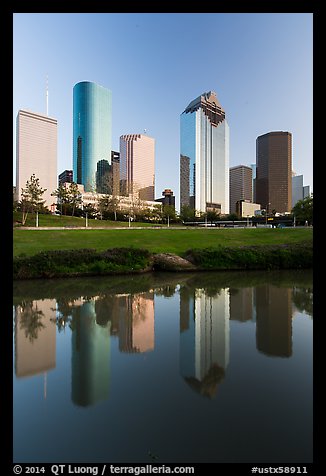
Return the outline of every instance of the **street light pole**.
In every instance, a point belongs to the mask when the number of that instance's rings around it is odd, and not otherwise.
[[[265,224],[267,224],[268,212],[269,207],[270,203],[270,201],[267,205],[265,215]]]

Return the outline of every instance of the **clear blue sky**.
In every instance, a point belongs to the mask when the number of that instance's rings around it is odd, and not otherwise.
[[[180,115],[190,102],[204,92],[214,90],[225,112],[230,129],[230,166],[255,163],[256,139],[259,135],[275,130],[291,131],[293,142],[293,171],[304,176],[304,185],[313,185],[313,13],[107,13],[65,13],[61,14],[45,13],[14,13],[13,28],[13,76],[14,154],[15,150],[16,115],[20,108],[42,113],[46,112],[45,76],[49,76],[49,115],[58,120],[58,173],[72,168],[72,89],[77,82],[86,80],[98,83],[112,91],[113,116],[112,145],[114,150],[119,150],[119,138],[121,134],[142,133],[146,129],[148,135],[156,139],[156,179],[155,196],[160,198],[163,188],[173,188],[179,205],[179,169]],[[14,155],[14,181],[15,185],[15,159]]]

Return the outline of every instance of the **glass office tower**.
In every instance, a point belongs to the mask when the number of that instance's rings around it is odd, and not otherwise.
[[[190,103],[181,115],[180,142],[181,147],[180,156],[180,207],[187,205],[199,212],[205,212],[213,210],[219,211],[223,214],[229,214],[229,130],[224,111],[219,103],[215,92],[211,91],[203,94]]]
[[[92,191],[96,189],[96,174],[98,162],[106,159],[111,165],[112,116],[112,98],[111,91],[93,82],[84,81],[76,84],[73,90],[73,174],[74,182],[84,185],[86,191]]]

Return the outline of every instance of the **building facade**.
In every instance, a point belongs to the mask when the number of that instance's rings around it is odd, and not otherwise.
[[[252,202],[252,168],[248,166],[242,165],[231,167],[230,170],[229,185],[230,183],[230,213],[236,213],[236,203],[241,200],[246,200]]]
[[[107,160],[103,159],[97,162],[97,166],[96,177],[96,190],[98,193],[107,194],[118,196],[120,195],[120,154],[117,152],[111,151],[111,165]]]
[[[72,183],[73,181],[73,171],[71,170],[64,170],[58,177],[58,182],[59,186],[64,184],[67,183]]]
[[[252,170],[252,201],[255,202],[256,200],[256,168],[257,168],[256,164],[250,164],[250,166]]]
[[[25,188],[27,180],[34,174],[39,180],[40,187],[47,189],[41,198],[45,201],[45,206],[50,208],[55,199],[50,195],[57,187],[57,120],[48,116],[24,110],[19,110],[17,116],[16,139],[16,197],[19,202],[21,199],[21,189]]]
[[[180,208],[186,205],[192,207],[198,212],[203,212],[220,208],[222,214],[229,214],[229,128],[225,117],[225,113],[218,100],[215,92],[211,91],[203,94],[191,102],[181,115],[180,120]]]
[[[120,172],[121,194],[126,196],[131,195],[136,199],[147,200],[154,201],[155,191],[155,139],[144,134],[128,134],[120,136]]]
[[[172,190],[170,189],[165,189],[164,191],[163,189],[162,196],[164,197],[154,200],[157,202],[159,202],[163,204],[163,206],[170,206],[174,208],[175,210],[175,197]]]
[[[280,213],[291,212],[292,206],[292,136],[290,132],[276,131],[267,133],[258,137],[256,141],[256,163],[257,167],[256,184],[256,201],[261,204],[262,208],[267,210],[268,213],[273,210]]]
[[[296,175],[292,176],[292,207],[294,207],[294,206],[298,201],[303,199],[303,175]]]
[[[112,96],[111,91],[93,82],[84,81],[76,84],[73,89],[73,179],[75,183],[84,185],[86,191],[96,190],[96,174],[99,162],[105,160],[111,165],[112,118]]]
[[[304,180],[303,179],[303,175],[293,175],[292,178],[292,207],[294,207],[298,201],[308,197],[310,196],[310,187],[309,185],[305,186],[303,184]]]
[[[260,204],[255,203],[244,200],[238,200],[236,204],[236,212],[238,216],[242,218],[251,217],[255,216],[261,209],[261,208]]]
[[[306,186],[304,186],[303,189],[303,198],[307,198],[311,196],[310,190],[310,186],[308,185]]]

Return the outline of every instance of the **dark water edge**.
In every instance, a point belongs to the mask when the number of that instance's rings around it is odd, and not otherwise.
[[[264,283],[273,284],[277,286],[288,286],[292,287],[294,283],[298,286],[310,286],[313,279],[313,269],[305,270],[238,271],[184,272],[152,272],[141,274],[131,275],[100,276],[51,279],[25,280],[14,280],[13,285],[13,304],[19,303],[22,298],[29,299],[55,298],[68,295],[72,297],[78,297],[84,294],[90,295],[110,291],[117,292],[121,291],[132,293],[149,291],[152,287],[161,286],[166,287],[188,282],[190,286],[215,287],[226,287],[235,286],[240,287],[255,286]]]

